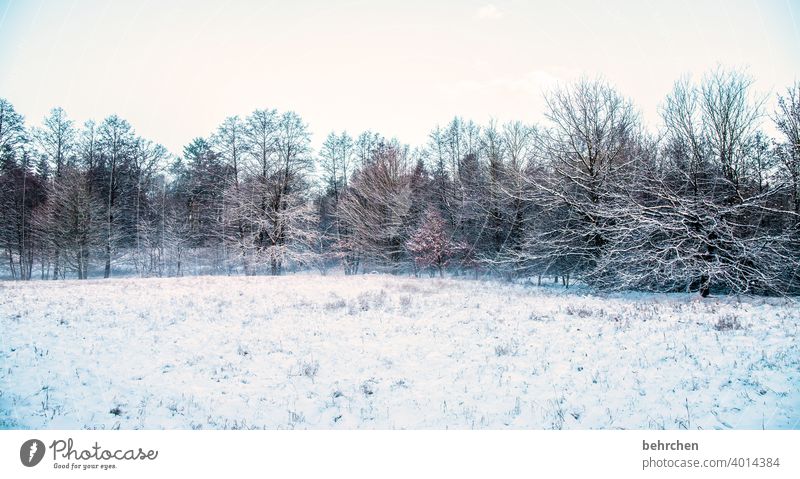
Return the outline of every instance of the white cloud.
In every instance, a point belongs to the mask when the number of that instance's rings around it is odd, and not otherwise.
[[[477,9],[475,13],[474,17],[478,19],[498,19],[503,17],[503,12],[498,9],[494,4],[487,4]]]

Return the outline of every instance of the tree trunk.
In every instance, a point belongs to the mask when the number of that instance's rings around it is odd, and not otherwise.
[[[58,249],[56,249],[55,254],[54,264],[53,275],[53,280],[58,280],[59,278],[60,270],[59,272],[60,253]]]
[[[709,296],[710,292],[710,280],[708,275],[707,274],[703,274],[701,278],[701,283],[699,292],[700,292],[701,297],[705,298]]]
[[[105,252],[106,258],[104,270],[104,278],[109,278],[111,273],[111,253],[110,242],[107,242]]]

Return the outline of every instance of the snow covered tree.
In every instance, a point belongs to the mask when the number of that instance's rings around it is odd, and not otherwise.
[[[347,185],[353,167],[354,159],[354,145],[353,140],[346,132],[342,132],[339,136],[332,131],[323,143],[319,156],[324,185],[328,193],[332,195],[334,202],[337,202],[340,195]]]
[[[523,242],[530,215],[529,186],[532,176],[527,173],[533,163],[537,131],[535,127],[512,121],[499,128],[492,124],[483,130],[482,147],[487,162],[486,187],[482,198],[479,202],[485,218],[483,224],[484,233],[487,237],[480,255],[479,261],[494,271],[509,275],[517,273],[531,265],[518,261],[520,255],[524,257],[529,251],[523,251]]]
[[[752,148],[758,138],[756,126],[761,103],[749,93],[750,80],[740,73],[715,70],[698,86],[680,80],[668,98],[663,113],[667,127],[665,144],[659,159],[640,165],[629,188],[617,191],[608,203],[607,216],[614,218],[613,227],[607,229],[607,245],[595,271],[596,284],[601,287],[647,289],[659,291],[698,291],[706,297],[711,291],[772,294],[786,292],[797,288],[798,260],[795,237],[781,225],[780,188],[767,188],[754,170],[764,161],[757,156],[765,153]]]
[[[6,262],[12,279],[27,280],[32,278],[34,260],[38,250],[41,260],[42,248],[35,230],[35,214],[46,198],[47,188],[44,178],[32,170],[28,149],[21,145],[15,145],[14,149],[7,149],[0,163],[0,249],[6,256]]]
[[[778,157],[780,161],[781,173],[788,186],[791,205],[795,215],[800,215],[800,82],[797,82],[786,90],[785,94],[778,97],[778,110],[775,115],[774,120],[777,127],[783,137],[778,141]],[[794,223],[800,221],[795,216]]]
[[[607,242],[605,232],[613,219],[603,212],[612,192],[623,187],[635,159],[632,153],[638,128],[638,116],[630,103],[604,81],[583,79],[567,87],[556,90],[546,97],[546,116],[550,122],[549,128],[543,129],[537,137],[537,149],[545,165],[544,169],[531,169],[536,175],[525,175],[525,180],[532,183],[527,200],[537,205],[539,210],[535,227],[526,233],[523,261],[544,264],[544,269],[561,274],[564,284],[568,286],[570,274],[582,274],[593,269]]]
[[[59,260],[63,264],[62,275],[68,270],[74,272],[78,279],[88,279],[90,258],[101,249],[107,239],[103,203],[98,196],[93,195],[90,180],[86,174],[70,166],[62,166],[61,175],[48,191],[47,202],[37,210],[35,219],[36,229],[44,246],[52,251],[59,252]]]
[[[353,140],[345,131],[338,135],[332,131],[323,143],[319,156],[319,165],[321,177],[321,193],[317,201],[319,219],[318,224],[320,245],[327,250],[331,250],[335,244],[348,234],[346,227],[342,222],[338,213],[340,200],[348,186],[355,160],[355,145]],[[347,263],[348,256],[342,256],[343,261]],[[349,271],[349,264],[345,264],[345,270]]]
[[[129,171],[125,180],[129,192],[126,196],[126,209],[129,213],[133,238],[132,249],[132,258],[135,270],[139,275],[146,276],[153,274],[153,254],[152,247],[160,243],[158,239],[161,210],[159,206],[160,189],[158,188],[159,174],[164,168],[169,159],[169,155],[165,147],[143,138],[137,137],[134,142]]]
[[[281,274],[284,262],[283,251],[291,241],[293,224],[293,216],[301,214],[305,209],[308,199],[308,176],[311,172],[312,162],[309,131],[307,126],[299,115],[293,112],[285,112],[279,117],[275,145],[275,161],[273,162],[266,178],[266,186],[271,194],[267,205],[270,211],[267,248],[270,258],[270,273],[276,275]]]
[[[242,197],[241,184],[246,176],[244,161],[250,142],[248,136],[248,125],[238,116],[230,116],[225,119],[210,139],[210,144],[222,167],[219,176],[214,179],[215,187],[221,193],[214,203],[214,209],[217,213],[217,224],[214,230],[215,241],[221,254],[220,262],[223,269],[227,271],[229,266],[228,260],[233,251],[240,253],[245,274],[252,274],[252,251],[243,218],[235,213],[240,210],[240,202],[248,200]]]
[[[395,142],[381,144],[376,147],[366,165],[355,173],[349,186],[342,197],[337,214],[346,231],[337,242],[335,247],[339,255],[343,258],[350,273],[355,273],[360,265],[368,261],[377,266],[386,266],[394,271],[401,265],[405,252],[404,243],[406,239],[408,215],[411,204],[410,189],[410,175],[406,149]]]
[[[46,171],[53,174],[49,179],[48,186],[54,189],[60,188],[57,183],[61,181],[62,173],[69,163],[74,163],[73,151],[75,136],[75,130],[72,123],[62,108],[53,108],[48,116],[44,118],[42,127],[33,129],[32,135],[35,141],[36,148]],[[56,249],[51,251],[53,260],[53,279],[58,279],[64,276],[59,271],[61,267],[60,251]],[[59,242],[53,241],[50,245],[57,245]]]
[[[293,261],[293,238],[300,238],[300,232],[292,229],[309,223],[299,218],[305,217],[310,200],[308,178],[311,172],[310,137],[307,126],[295,112],[279,113],[275,110],[255,110],[244,122],[242,151],[244,156],[237,175],[238,179],[226,188],[224,220],[230,234],[226,236],[243,257],[245,274],[255,274],[261,267],[267,267],[272,275],[282,274],[286,261]]]
[[[257,109],[246,117],[228,116],[210,137],[194,139],[166,172],[167,149],[136,135],[131,125],[116,116],[75,128],[63,110],[53,109],[38,128],[26,129],[22,118],[6,100],[0,99],[0,246],[3,274],[28,280],[38,259],[43,278],[86,277],[97,261],[107,278],[114,271],[147,275],[202,273],[278,274],[299,268],[325,269],[338,260],[347,275],[366,270],[405,271],[411,259],[416,268],[506,275],[552,275],[567,287],[571,276],[596,288],[782,294],[800,291],[800,83],[780,94],[773,118],[779,137],[771,139],[761,126],[763,98],[752,93],[753,80],[741,72],[717,68],[696,84],[686,77],[677,82],[661,108],[664,129],[646,132],[633,105],[605,81],[581,79],[546,95],[546,122],[539,126],[516,122],[482,125],[458,117],[432,131],[426,144],[412,148],[368,130],[354,138],[345,133],[329,133],[317,155],[312,154],[309,128],[296,113]]]
[[[126,176],[130,168],[135,140],[133,129],[129,123],[116,115],[112,115],[103,121],[99,128],[99,139],[98,143],[100,155],[99,168],[99,177],[100,183],[98,189],[104,197],[105,217],[104,278],[110,277],[112,272],[112,263],[119,247],[124,248],[129,240],[133,237],[129,212],[125,210],[126,203],[125,198],[130,192],[126,181]]]

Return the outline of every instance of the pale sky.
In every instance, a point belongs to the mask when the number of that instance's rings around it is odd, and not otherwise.
[[[78,123],[116,113],[130,121],[138,133],[179,153],[193,137],[209,135],[225,117],[267,107],[295,111],[309,124],[317,146],[332,129],[357,133],[368,128],[412,144],[422,144],[432,128],[458,115],[480,122],[518,120],[530,123],[543,121],[542,91],[582,75],[603,76],[637,104],[648,124],[658,124],[658,107],[676,79],[685,73],[698,77],[718,64],[747,68],[762,93],[781,91],[800,77],[800,3],[796,0],[752,1],[502,1],[334,1],[184,1],[0,0],[0,96],[9,99],[30,125],[38,124],[51,107],[60,106]]]

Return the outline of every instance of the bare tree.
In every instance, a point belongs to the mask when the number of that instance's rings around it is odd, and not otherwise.
[[[793,208],[795,214],[800,214],[800,81],[786,89],[785,95],[778,97],[778,109],[774,116],[774,120],[778,129],[783,136],[779,143],[778,150],[778,156],[780,160],[781,172],[789,184],[790,196]]]
[[[753,147],[758,143],[757,122],[760,116],[760,101],[753,100],[749,91],[750,81],[740,73],[715,70],[698,87],[685,80],[679,81],[662,109],[666,127],[664,147],[660,153],[649,147],[629,189],[618,191],[609,204],[608,215],[616,219],[608,232],[609,243],[598,266],[602,286],[666,291],[695,290],[706,296],[713,290],[727,292],[782,293],[796,288],[798,261],[792,235],[780,226],[779,188],[768,188],[756,172],[766,153]]]
[[[752,140],[762,114],[761,109],[764,99],[753,99],[751,93],[752,79],[741,72],[734,70],[729,71],[718,68],[706,77],[699,88],[700,106],[702,117],[703,139],[708,148],[708,153],[725,178],[738,194],[749,167],[748,147]]]
[[[339,217],[347,232],[337,243],[336,247],[340,254],[349,256],[348,263],[352,273],[356,272],[359,265],[369,261],[376,266],[386,266],[394,270],[398,268],[404,256],[408,214],[411,202],[410,193],[410,176],[405,149],[396,143],[379,145],[375,150],[367,165],[355,173],[349,187],[342,197],[338,213]]]
[[[336,202],[342,192],[347,186],[353,163],[354,147],[352,138],[344,131],[339,135],[331,132],[323,143],[319,156],[323,179],[326,187]]]
[[[133,221],[135,240],[134,266],[140,275],[152,275],[161,264],[153,258],[154,250],[160,243],[159,236],[162,230],[159,228],[161,211],[158,200],[160,191],[157,187],[158,176],[165,167],[170,155],[163,146],[142,138],[136,138],[134,142],[129,179],[132,199]]]
[[[800,83],[780,95],[773,119],[781,138],[772,139],[760,127],[764,99],[753,93],[753,80],[741,71],[718,68],[695,83],[688,77],[678,80],[660,109],[664,125],[655,137],[644,129],[632,104],[605,81],[582,79],[546,94],[546,122],[537,126],[516,122],[482,125],[458,117],[431,132],[427,144],[412,148],[368,130],[352,139],[346,132],[329,134],[315,158],[307,125],[296,113],[260,108],[246,117],[228,116],[208,139],[195,138],[177,158],[158,145],[137,136],[129,123],[115,116],[76,130],[62,109],[53,109],[38,128],[26,129],[22,118],[6,100],[0,99],[0,248],[11,277],[29,280],[38,257],[42,278],[87,277],[102,261],[104,274],[174,275],[208,273],[280,274],[305,267],[324,272],[338,260],[347,275],[373,268],[396,272],[429,268],[458,275],[467,270],[505,275],[551,275],[567,287],[573,278],[600,289],[620,289],[777,294],[800,292]]]
[[[613,219],[603,213],[613,191],[623,188],[636,160],[633,152],[638,132],[638,116],[630,102],[603,81],[583,79],[572,85],[553,91],[546,99],[546,116],[550,122],[549,128],[543,129],[537,137],[539,153],[546,164],[546,171],[526,178],[534,183],[529,200],[537,204],[540,210],[536,228],[529,232],[526,238],[528,259],[537,263],[546,258],[546,270],[559,272],[566,287],[571,273],[584,273],[592,270],[608,241],[605,232]]]
[[[244,145],[249,161],[248,166],[242,173],[241,181],[228,190],[229,205],[225,222],[235,227],[239,233],[235,241],[246,261],[245,268],[247,274],[255,274],[257,265],[268,265],[272,275],[281,274],[286,260],[291,260],[291,239],[300,237],[293,228],[307,222],[295,221],[295,216],[304,216],[308,203],[308,176],[311,171],[310,136],[301,118],[293,112],[280,114],[274,110],[256,110],[245,122]]]
[[[76,133],[72,121],[67,116],[65,111],[60,108],[53,108],[43,122],[43,127],[34,129],[33,134],[41,151],[48,159],[53,167],[55,178],[59,178],[64,167],[67,166],[74,166],[67,164],[73,152],[74,144]]]
[[[33,134],[43,159],[50,165],[50,169],[54,174],[50,181],[50,188],[59,188],[58,183],[61,179],[63,170],[68,166],[68,161],[73,151],[75,136],[75,132],[72,121],[68,119],[63,109],[59,108],[53,108],[45,119],[41,128],[35,128]],[[60,251],[57,246],[59,241],[50,241],[51,245],[56,246],[52,252],[53,262],[53,279],[58,279],[64,275],[60,270]]]
[[[100,154],[100,189],[104,196],[105,209],[104,278],[110,278],[112,271],[112,262],[116,249],[118,241],[125,237],[125,231],[121,228],[123,216],[123,212],[118,203],[123,192],[123,179],[131,158],[134,144],[134,136],[132,128],[128,122],[114,115],[108,118],[100,125],[98,143]]]
[[[221,186],[222,192],[219,204],[215,204],[213,208],[218,209],[219,227],[218,236],[219,244],[222,248],[222,256],[223,267],[227,268],[229,254],[228,243],[236,245],[235,249],[241,255],[243,268],[246,274],[251,274],[251,249],[246,245],[247,239],[246,227],[242,218],[234,213],[240,210],[241,192],[241,185],[245,175],[244,159],[248,151],[248,147],[251,142],[248,137],[251,129],[237,116],[232,116],[225,119],[218,128],[211,141],[220,159],[225,166],[223,176],[214,180]]]
[[[37,210],[35,221],[36,227],[44,243],[49,245],[52,250],[59,251],[64,264],[64,270],[72,270],[79,279],[88,279],[89,263],[92,253],[102,247],[106,238],[104,229],[105,225],[102,200],[92,194],[91,183],[86,174],[70,166],[64,166],[61,170],[61,176],[48,191],[48,199],[44,206]]]
[[[437,209],[432,207],[427,210],[424,218],[418,229],[410,237],[406,243],[406,247],[413,257],[416,267],[421,269],[434,268],[442,278],[444,270],[454,256],[467,247],[467,245],[454,241],[451,234],[446,229],[446,224]]]

